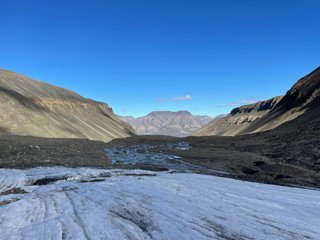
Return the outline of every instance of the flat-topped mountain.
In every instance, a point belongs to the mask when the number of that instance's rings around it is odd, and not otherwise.
[[[275,106],[283,97],[276,97],[265,101],[263,101],[252,104],[241,106],[233,109],[230,114],[223,117],[217,118],[212,121],[197,131],[192,134],[198,136],[206,136],[210,135],[225,136],[232,136],[236,135],[240,133],[265,115],[272,110]]]
[[[191,133],[200,128],[212,120],[214,118],[207,116],[193,116],[190,112],[186,111],[179,111],[175,112],[167,111],[154,111],[145,116],[137,118],[130,117],[120,117],[132,126],[138,135],[165,135],[182,137],[186,136],[191,135]]]
[[[109,141],[115,138],[131,136],[133,132],[130,126],[117,118],[114,114],[112,110],[107,104],[84,98],[78,94],[63,88],[44,83],[10,71],[0,69],[0,104],[1,108],[0,121],[0,130],[1,134],[33,136],[59,138],[81,138],[94,140]]]
[[[288,91],[284,97],[276,97],[269,100],[239,107],[232,110],[230,114],[223,118],[213,120],[205,126],[194,133],[194,135],[199,136],[217,135],[220,136],[231,136],[269,130],[277,127],[288,121],[295,119],[309,109],[314,107],[319,102],[320,90],[320,67],[302,78]]]

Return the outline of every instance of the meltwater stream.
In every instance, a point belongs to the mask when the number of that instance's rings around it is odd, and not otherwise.
[[[119,147],[110,147],[106,149],[107,156],[111,159],[113,165],[118,167],[127,166],[129,165],[134,167],[135,166],[147,165],[154,166],[173,171],[184,172],[202,172],[220,174],[227,175],[227,173],[221,171],[211,170],[207,168],[185,162],[181,157],[174,155],[162,152],[158,149],[170,150],[174,149],[182,151],[190,149],[189,143],[185,142],[181,142],[179,143],[174,143],[157,145],[155,146],[147,144],[136,144],[125,148]],[[153,149],[157,148],[158,150]]]

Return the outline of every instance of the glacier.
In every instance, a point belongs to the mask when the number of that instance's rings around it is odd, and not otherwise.
[[[52,167],[50,168],[36,168],[23,170],[11,169],[0,169],[0,239],[134,239],[273,239],[320,239],[320,191],[316,190],[263,184],[213,176],[192,173],[158,172],[136,170],[77,168]],[[14,194],[9,191],[13,189],[21,189]]]

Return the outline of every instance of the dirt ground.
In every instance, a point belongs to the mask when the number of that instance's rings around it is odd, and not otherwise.
[[[0,168],[28,168],[42,166],[54,166],[77,167],[94,167],[103,168],[110,167],[111,162],[107,157],[104,151],[106,144],[102,142],[79,139],[53,139],[33,137],[11,136],[0,136]]]

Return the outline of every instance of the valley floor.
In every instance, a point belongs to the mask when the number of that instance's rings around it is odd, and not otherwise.
[[[89,168],[46,167],[21,170],[11,169],[0,169],[0,239],[158,239],[320,239],[320,191],[241,181],[227,178],[189,173],[158,172],[138,170],[105,170]]]

